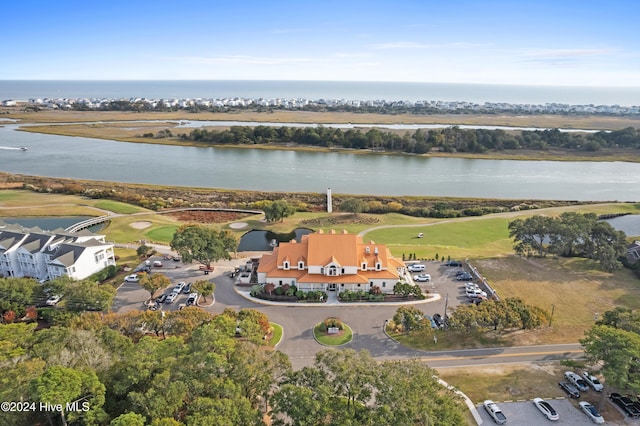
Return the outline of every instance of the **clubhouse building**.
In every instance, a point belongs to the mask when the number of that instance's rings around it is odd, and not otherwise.
[[[372,241],[364,243],[362,237],[342,231],[342,233],[318,231],[312,234],[304,235],[299,243],[294,240],[275,247],[272,253],[263,255],[257,270],[258,283],[263,284],[274,283],[276,287],[288,284],[304,291],[319,290],[330,291],[361,290],[368,291],[377,285],[383,293],[392,293],[394,286],[404,274],[406,264],[393,256],[384,244],[377,244]]]

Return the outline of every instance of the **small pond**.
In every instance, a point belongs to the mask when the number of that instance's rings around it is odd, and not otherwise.
[[[622,231],[629,237],[640,237],[640,215],[627,215],[605,220],[607,222],[618,231]]]
[[[0,221],[10,224],[17,224],[27,228],[38,227],[43,230],[52,231],[60,228],[64,229],[77,223],[91,218],[91,216],[66,217],[62,216],[48,217],[0,217]],[[107,223],[103,223],[89,228],[89,231],[96,232],[102,229]]]
[[[287,242],[294,239],[299,243],[302,237],[303,236],[314,232],[313,230],[306,228],[297,228],[289,233],[276,233],[264,230],[253,230],[246,233],[241,237],[238,249],[239,252],[244,251],[271,251],[273,247],[281,242]]]

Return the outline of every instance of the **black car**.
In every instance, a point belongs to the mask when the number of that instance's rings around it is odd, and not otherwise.
[[[580,393],[576,387],[572,384],[568,382],[562,381],[564,382],[559,382],[559,385],[562,390],[568,394],[570,398],[576,398],[576,399],[580,397]]]
[[[440,314],[438,313],[437,313],[433,315],[433,320],[436,324],[438,328],[442,328],[444,325],[444,320]]]
[[[191,283],[187,283],[184,287],[182,292],[185,294],[187,294],[191,293],[191,288],[192,284]]]
[[[164,303],[167,297],[167,294],[163,294],[156,299],[156,303]]]
[[[473,280],[473,276],[467,272],[465,272],[457,276],[456,279],[459,281],[468,281]]]
[[[633,400],[627,396],[624,396],[618,393],[610,393],[609,397],[613,403],[619,406],[627,416],[632,417],[640,417],[640,409],[636,405]]]
[[[462,266],[462,262],[455,260],[450,260],[445,263],[445,266],[457,267],[461,267]]]

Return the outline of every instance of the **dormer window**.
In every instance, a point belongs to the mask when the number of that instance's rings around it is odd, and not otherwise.
[[[366,254],[370,254],[370,247],[368,246],[365,247],[365,252]]]
[[[376,271],[380,271],[382,269],[382,265],[381,262],[376,262],[375,265],[375,269]]]
[[[338,271],[336,267],[337,266],[331,265],[326,269],[328,277],[329,276],[336,276],[338,275]]]
[[[361,269],[362,271],[366,271],[367,269],[367,262],[365,261],[363,261],[361,265]]]
[[[290,265],[289,261],[285,261],[284,260],[283,265],[284,270],[288,270],[290,269]]]
[[[298,264],[298,268],[299,270],[303,270],[304,268],[304,263],[303,261],[299,261]]]

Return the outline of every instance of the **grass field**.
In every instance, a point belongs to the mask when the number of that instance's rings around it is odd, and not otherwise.
[[[143,212],[148,210],[141,207],[121,202],[109,200],[101,200],[94,203],[93,206],[97,208],[110,211],[119,214],[129,214]]]
[[[275,347],[281,340],[283,336],[283,327],[278,324],[271,322],[270,324],[272,328],[273,331],[272,336],[269,342],[269,346]]]

